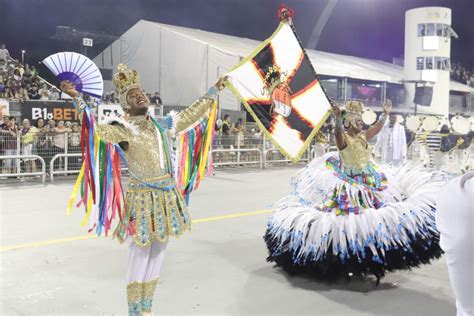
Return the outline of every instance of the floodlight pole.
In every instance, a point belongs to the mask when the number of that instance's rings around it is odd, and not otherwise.
[[[314,28],[311,36],[308,43],[307,48],[312,49],[316,49],[320,36],[328,20],[338,1],[339,0],[328,0],[328,1],[325,6]]]

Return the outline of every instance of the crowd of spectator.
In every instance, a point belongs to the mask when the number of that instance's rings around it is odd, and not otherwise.
[[[3,117],[0,111],[0,155],[21,155],[25,156],[38,155],[44,159],[47,169],[49,169],[49,164],[53,156],[59,153],[65,153],[67,147],[67,153],[81,153],[80,145],[81,133],[79,124],[75,122],[50,120],[46,122],[42,117],[32,124],[29,119],[24,119],[19,127],[15,117]],[[37,168],[36,164],[37,160],[27,157],[20,160],[16,159],[3,159],[2,173],[15,173],[19,162],[21,168],[27,172],[36,172]],[[79,158],[74,157],[69,159],[69,164],[75,168],[80,167]],[[60,170],[64,169],[64,160],[58,160],[56,168]]]
[[[29,158],[26,156],[37,155],[43,158],[48,174],[51,160],[58,153],[81,153],[81,136],[80,125],[75,122],[38,119],[34,123],[26,119],[19,123],[14,116],[3,116],[0,110],[0,155],[22,155],[26,158],[12,159],[4,159],[1,171],[4,174],[16,174],[19,167],[24,172],[38,172],[38,159]],[[216,138],[215,148],[224,148],[228,149],[258,147],[262,142],[263,134],[257,127],[251,124],[247,125],[241,117],[233,123],[229,115],[225,115],[222,120],[218,120],[216,124]],[[68,169],[73,170],[80,168],[81,158],[71,156],[68,160]],[[65,159],[58,159],[55,165],[55,170],[65,170]],[[248,158],[244,152],[242,159]]]
[[[13,156],[18,154],[26,157],[0,160],[0,173],[16,173],[19,167],[24,172],[36,172],[38,160],[26,156],[37,155],[44,159],[47,171],[54,155],[61,153],[80,153],[80,142],[81,136],[79,123],[39,119],[33,123],[26,119],[21,122],[17,122],[16,118],[11,116],[3,116],[3,111],[0,107],[0,155]],[[53,101],[61,99],[60,91],[53,87],[49,87],[38,75],[38,71],[35,67],[28,64],[24,64],[13,58],[4,44],[0,44],[0,98],[23,101],[30,100],[42,100]],[[107,104],[119,104],[120,101],[116,92],[112,91],[105,93],[101,101]],[[153,105],[163,105],[159,92],[152,94],[148,93],[147,96]],[[80,168],[80,158],[68,158],[68,167],[74,169]],[[54,170],[60,170],[66,168],[64,159],[58,159]],[[84,95],[86,101],[96,102],[98,100],[91,100],[88,96]]]
[[[466,67],[461,66],[463,65],[453,63],[451,69],[450,75],[451,79],[462,83],[467,85],[471,87],[474,87],[474,68],[470,70]]]
[[[116,92],[112,91],[114,92],[110,92],[104,93],[104,94],[102,98],[102,102],[103,102],[106,104],[119,104],[120,102],[118,97],[116,93]]]
[[[32,100],[60,100],[60,95],[57,89],[52,87],[50,89],[47,84],[38,76],[38,72],[35,66],[31,66],[28,64],[23,64],[11,57],[9,52],[4,44],[0,44],[0,98],[11,99],[16,99],[21,101]]]
[[[218,136],[221,140],[221,145],[228,148],[231,146],[240,147],[244,147],[245,142],[245,138],[252,135],[252,131],[247,131],[246,128],[245,123],[241,117],[233,124],[229,115],[226,113],[222,119],[217,120],[215,128]]]

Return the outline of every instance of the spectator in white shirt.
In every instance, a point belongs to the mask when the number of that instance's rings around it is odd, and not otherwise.
[[[49,90],[47,86],[48,85],[44,83],[42,87],[39,91],[41,101],[42,100],[47,100],[51,99],[49,97]]]
[[[397,123],[397,117],[395,114],[391,114],[389,118],[389,122],[384,126],[382,130],[378,136],[377,141],[375,148],[376,151],[381,150],[382,160],[383,163],[396,165],[398,166],[402,164],[406,157],[407,151],[406,136],[404,127],[401,124]]]
[[[5,44],[0,44],[0,67],[2,67],[6,65],[8,61],[12,59],[10,55],[8,50],[6,48]]]
[[[67,139],[67,135],[66,133],[70,131],[65,126],[65,122],[63,121],[59,121],[56,128],[54,128],[53,144],[53,148],[55,153],[65,153],[65,146]],[[59,159],[59,170],[62,170],[64,165],[63,164],[63,159]]]
[[[60,97],[59,93],[55,88],[51,88],[49,91],[49,99],[53,101],[56,101],[60,99]]]

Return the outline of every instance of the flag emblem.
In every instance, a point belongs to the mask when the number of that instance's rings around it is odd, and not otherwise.
[[[229,78],[228,83],[229,88],[238,96],[257,123],[278,149],[287,157],[295,163],[299,160],[330,113],[331,106],[311,63],[299,41],[291,21],[283,20],[271,37],[266,40],[250,55],[228,73]]]

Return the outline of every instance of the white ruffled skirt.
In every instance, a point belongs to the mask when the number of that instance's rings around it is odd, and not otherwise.
[[[442,251],[439,246],[439,234],[435,225],[435,202],[437,194],[446,182],[442,174],[430,172],[420,166],[406,165],[400,168],[386,167],[382,172],[378,166],[371,163],[363,176],[349,176],[342,170],[338,153],[330,153],[314,160],[294,177],[291,183],[291,194],[278,201],[274,206],[275,213],[270,217],[264,239],[269,250],[268,261],[274,262],[290,273],[307,272],[322,278],[351,274],[360,275],[372,274],[379,278],[387,271],[412,268],[428,262],[432,259],[440,257]]]

